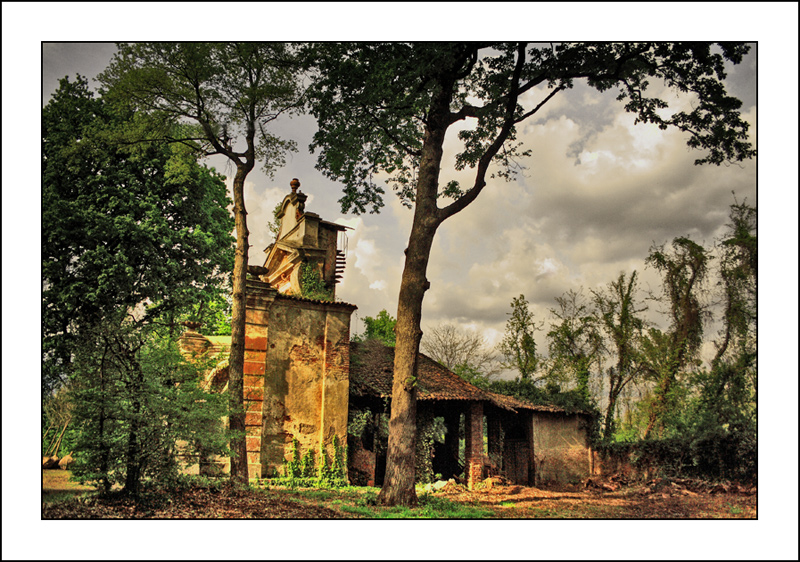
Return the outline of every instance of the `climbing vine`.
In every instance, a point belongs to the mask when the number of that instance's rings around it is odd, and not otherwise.
[[[416,483],[429,483],[434,481],[433,462],[434,436],[436,432],[433,413],[427,410],[420,410],[417,417],[418,423],[418,432],[416,444]]]
[[[318,268],[308,262],[304,262],[300,267],[300,272],[299,281],[301,289],[301,296],[308,299],[328,301],[332,299],[332,291],[326,284]]]
[[[292,488],[299,487],[340,487],[348,485],[347,472],[347,448],[339,443],[339,438],[335,435],[332,442],[333,452],[333,457],[329,458],[328,452],[324,444],[320,445],[319,454],[315,456],[313,448],[309,448],[305,453],[301,455],[298,439],[293,438],[290,459],[284,460],[283,471],[285,475],[281,478],[268,479],[268,483],[279,485],[286,485]]]

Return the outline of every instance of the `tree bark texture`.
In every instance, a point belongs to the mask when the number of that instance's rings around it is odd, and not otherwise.
[[[422,333],[420,326],[424,295],[429,286],[426,274],[432,244],[439,222],[437,202],[438,183],[444,138],[447,127],[446,114],[449,110],[450,94],[448,89],[431,102],[438,112],[433,111],[425,135],[420,163],[413,224],[408,244],[398,303],[393,385],[385,481],[378,497],[379,504],[412,506],[417,504],[415,488],[416,412],[416,393],[417,361]]]
[[[244,198],[244,181],[249,170],[239,163],[233,185],[235,225],[237,235],[232,285],[231,347],[229,363],[229,398],[230,402],[229,425],[231,432],[231,481],[247,484],[249,478],[245,431],[245,421],[243,379],[245,331],[246,283],[246,274],[249,250],[249,232],[247,226]]]

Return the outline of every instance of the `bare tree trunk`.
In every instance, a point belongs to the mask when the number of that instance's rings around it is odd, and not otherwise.
[[[231,481],[241,483],[247,483],[249,478],[246,446],[243,378],[245,334],[246,284],[246,274],[249,250],[249,232],[247,226],[244,199],[244,181],[249,170],[246,165],[239,164],[233,185],[235,225],[237,234],[234,267],[232,279],[232,298],[231,343],[229,374],[229,398],[230,402],[229,425],[231,432]]]
[[[384,483],[378,498],[379,503],[386,505],[397,505],[414,506],[417,502],[415,489],[416,413],[416,393],[417,359],[422,334],[420,326],[423,297],[428,285],[425,275],[435,228],[428,230],[420,228],[415,218],[403,273],[399,298],[393,384],[386,472]],[[420,207],[418,200],[417,204],[418,216]]]
[[[65,422],[63,427],[57,438],[55,438],[48,450],[47,456],[58,456],[58,453],[63,436],[71,420],[71,417],[68,417]]]
[[[447,126],[445,120],[449,109],[450,95],[445,91],[433,103],[439,114],[432,110],[422,149],[416,193],[414,218],[408,244],[398,303],[393,384],[386,472],[383,486],[378,497],[379,504],[412,506],[417,504],[415,488],[416,406],[417,361],[422,333],[420,326],[424,295],[430,285],[426,277],[427,266],[434,237],[440,221],[437,204],[438,184],[443,143]]]
[[[398,306],[391,415],[390,420],[386,475],[378,500],[382,505],[414,505],[417,499],[415,491],[416,393],[417,360],[422,332],[420,328],[422,305],[425,293],[430,285],[426,277],[427,267],[435,233],[441,223],[462,210],[476,199],[486,184],[485,178],[488,167],[508,137],[513,126],[518,94],[517,86],[525,59],[524,54],[525,44],[519,44],[518,58],[510,85],[503,126],[494,141],[486,148],[477,165],[474,185],[461,197],[441,210],[437,205],[439,180],[445,135],[449,126],[459,118],[449,112],[454,95],[457,77],[470,57],[457,60],[449,70],[444,69],[434,77],[438,85],[434,90],[426,122],[423,144],[420,154],[419,169],[415,200],[415,211],[401,284]]]

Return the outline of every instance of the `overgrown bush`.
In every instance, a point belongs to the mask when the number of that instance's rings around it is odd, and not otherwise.
[[[75,356],[73,381],[74,417],[79,436],[75,445],[77,453],[72,472],[81,483],[98,483],[107,492],[114,484],[124,483],[126,492],[137,496],[143,484],[156,488],[172,485],[177,477],[179,466],[178,454],[196,457],[202,454],[227,454],[228,437],[217,421],[228,413],[225,396],[206,393],[201,387],[198,366],[185,360],[179,353],[177,343],[154,326],[135,326],[129,322],[108,319],[94,329],[88,344],[80,348]],[[186,444],[179,450],[179,442]]]
[[[645,440],[633,442],[621,442],[598,445],[597,449],[604,458],[621,463],[630,462],[631,466],[641,474],[654,471],[664,477],[687,477],[714,480],[724,479],[750,483],[757,483],[757,448],[755,432],[738,430],[728,431],[711,430],[658,440]]]

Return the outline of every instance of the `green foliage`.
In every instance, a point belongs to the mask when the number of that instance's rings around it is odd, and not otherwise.
[[[363,320],[365,326],[365,330],[363,334],[359,336],[354,336],[354,341],[366,341],[372,339],[380,341],[387,346],[394,347],[396,338],[395,329],[397,320],[390,315],[385,309],[382,309],[375,318],[367,316]]]
[[[704,316],[708,316],[700,300],[702,286],[707,274],[710,258],[708,250],[687,238],[680,237],[673,240],[671,252],[662,246],[654,246],[646,260],[647,264],[662,273],[664,299],[669,306],[670,330],[663,334],[657,330],[651,330],[643,340],[643,355],[648,362],[645,368],[655,381],[655,393],[649,409],[649,419],[645,434],[646,439],[653,431],[662,437],[668,424],[666,419],[675,409],[675,401],[681,374],[693,365],[699,364],[698,355],[702,342]]]
[[[456,366],[453,370],[453,372],[471,384],[479,388],[485,389],[489,389],[492,383],[490,380],[489,376],[482,373],[473,367],[467,364],[462,364]]]
[[[434,479],[434,475],[432,462],[433,456],[434,437],[436,429],[434,423],[434,417],[432,411],[428,410],[418,411],[417,422],[418,428],[416,441],[415,468],[416,483],[431,483]]]
[[[724,479],[752,483],[757,482],[757,441],[755,432],[748,430],[699,430],[671,437],[666,439],[597,444],[596,447],[602,456],[630,461],[633,466],[641,470],[648,468],[657,469],[661,477],[686,477],[716,480]]]
[[[511,304],[512,311],[507,322],[504,336],[499,346],[499,349],[505,359],[503,367],[516,370],[524,380],[532,379],[539,366],[539,357],[537,353],[534,332],[540,328],[535,322],[524,295],[521,295],[517,298],[513,298]]]
[[[551,313],[559,322],[553,325],[548,333],[550,360],[548,378],[575,383],[579,392],[583,394],[587,403],[590,398],[590,388],[591,366],[599,364],[601,353],[604,349],[596,318],[580,292],[570,290],[560,297],[555,297],[560,310],[551,309]]]
[[[332,443],[332,458],[329,458],[329,453],[326,447],[321,444],[319,452],[316,456],[316,463],[314,453],[311,448],[301,455],[298,439],[293,438],[290,458],[284,460],[283,477],[265,480],[266,484],[283,485],[293,488],[298,487],[319,487],[326,488],[347,486],[347,448],[339,443],[338,436],[334,436]]]
[[[233,257],[232,220],[226,208],[230,202],[222,176],[198,164],[194,156],[181,146],[142,148],[133,153],[107,141],[107,136],[128,126],[131,113],[112,109],[105,98],[95,98],[83,77],[73,82],[62,78],[59,89],[43,110],[42,274],[43,278],[43,372],[46,391],[67,380],[74,348],[83,340],[82,330],[110,314],[151,301],[147,314],[164,322],[175,322],[177,311],[203,300],[216,298],[224,282],[220,272],[232,269]]]
[[[342,445],[339,443],[338,436],[334,435],[332,440],[333,452],[333,456],[329,478],[332,480],[347,480],[347,447]]]
[[[267,223],[267,227],[273,238],[277,241],[280,231],[281,221],[278,216],[281,213],[283,201],[280,201],[273,210],[273,220]]]
[[[517,379],[512,381],[504,380],[492,381],[488,387],[491,391],[523,399],[535,404],[548,405],[554,405],[565,409],[568,413],[582,411],[598,415],[596,407],[590,398],[588,401],[580,389],[562,390],[559,384],[550,382],[543,387],[528,379]]]
[[[202,301],[193,307],[192,312],[188,315],[187,319],[201,323],[200,333],[204,335],[217,336],[231,335],[232,295],[230,289],[210,297]],[[229,283],[226,283],[226,289],[229,289]]]
[[[561,43],[554,45],[518,43],[361,43],[314,44],[306,48],[306,59],[316,78],[309,92],[311,110],[320,125],[311,148],[319,150],[318,167],[329,177],[343,182],[342,212],[378,212],[383,205],[384,189],[372,179],[385,173],[391,186],[406,206],[415,202],[415,181],[427,128],[438,133],[463,120],[470,124],[457,134],[462,146],[456,156],[455,169],[477,168],[494,160],[498,164],[496,176],[511,177],[519,170],[519,158],[528,154],[516,140],[516,125],[535,116],[544,104],[573,86],[577,79],[600,91],[619,89],[618,98],[638,122],[653,123],[663,129],[673,127],[686,132],[689,146],[707,152],[695,162],[717,164],[751,158],[755,153],[747,139],[748,124],[740,117],[741,102],[727,94],[723,81],[726,61],[738,64],[749,50],[746,44],[676,43]],[[647,96],[649,87],[658,81],[694,100],[691,111],[668,112],[665,100]],[[438,196],[464,200],[469,192],[452,181],[442,181]],[[547,85],[547,95],[526,106],[517,96],[539,85]],[[435,122],[430,119],[432,108],[441,98],[449,100],[448,113]]]
[[[312,478],[314,475],[316,463],[315,462],[314,453],[313,449],[308,449],[302,457],[300,462],[299,473],[302,478]]]
[[[75,426],[72,422],[73,414],[73,398],[70,386],[63,385],[54,393],[44,397],[42,407],[42,456],[61,456],[60,451],[75,451],[74,445],[77,434]]]
[[[598,322],[613,347],[616,358],[616,365],[608,370],[608,401],[606,409],[604,438],[609,441],[615,432],[615,408],[620,395],[629,384],[641,378],[646,368],[643,364],[640,349],[644,321],[640,316],[648,307],[637,308],[636,293],[638,287],[637,272],[633,271],[627,281],[624,271],[603,290],[593,291],[594,301],[596,307]]]
[[[269,131],[268,125],[278,114],[295,110],[298,93],[295,81],[296,70],[290,44],[285,43],[199,42],[143,43],[119,43],[111,65],[97,77],[115,103],[136,110],[137,119],[119,135],[125,140],[183,143],[204,155],[223,154],[235,163],[247,161],[250,169],[259,159],[268,175],[285,164],[285,151],[296,150],[294,142],[280,139]],[[236,141],[245,143],[253,152],[245,154],[241,153]],[[180,130],[175,130],[175,124],[181,124]]]
[[[178,351],[177,341],[155,326],[141,326],[120,315],[108,318],[94,328],[87,343],[76,350],[73,375],[75,420],[80,433],[75,447],[79,451],[72,469],[79,481],[98,483],[107,491],[114,484],[123,482],[128,493],[138,496],[142,483],[156,487],[169,486],[178,475],[178,453],[188,458],[227,453],[227,437],[218,420],[227,413],[225,397],[207,393],[201,388],[198,366],[185,360]]]
[[[305,262],[300,265],[300,274],[299,279],[301,290],[301,296],[309,299],[325,301],[330,301],[332,297],[332,291],[325,283],[319,268],[311,264]]]
[[[374,413],[370,409],[358,410],[351,407],[348,411],[348,422],[347,433],[359,439],[373,422]]]

